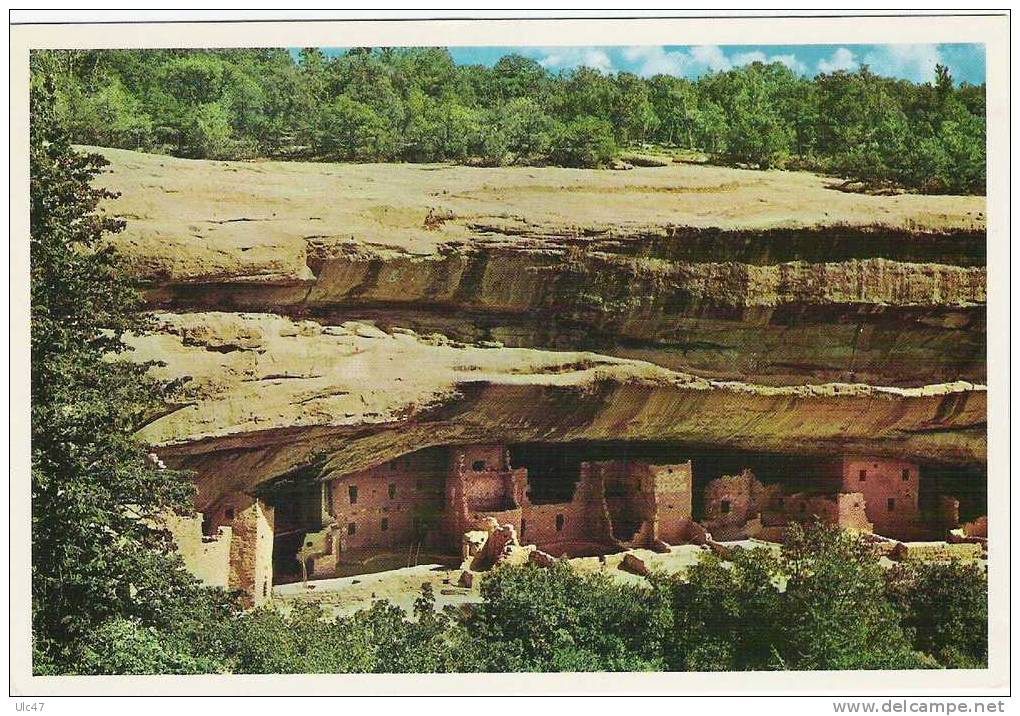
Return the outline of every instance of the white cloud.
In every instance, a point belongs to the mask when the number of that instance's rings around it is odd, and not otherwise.
[[[831,73],[842,70],[847,71],[856,69],[858,62],[852,51],[844,47],[840,47],[832,53],[831,59],[823,59],[818,62],[817,70],[821,73]]]
[[[763,52],[758,50],[735,54],[732,60],[733,65],[743,65],[750,64],[754,62],[760,62],[764,63],[768,61],[767,55]]]
[[[639,75],[647,77],[657,74],[696,76],[711,71],[726,71],[734,65],[719,46],[693,46],[688,50],[667,50],[661,46],[634,46],[623,49],[623,57],[627,62],[636,64],[633,71]]]
[[[905,78],[918,82],[933,81],[935,64],[943,62],[937,45],[930,44],[886,45],[877,47],[865,56],[864,61],[875,74]]]
[[[711,72],[727,71],[733,68],[759,62],[768,64],[776,62],[783,64],[795,72],[803,74],[808,68],[792,54],[770,55],[761,50],[755,50],[729,55],[719,46],[693,46],[689,51],[677,50],[667,50],[660,46],[638,46],[626,48],[623,52],[623,57],[627,62],[636,64],[635,73],[646,77],[658,74],[696,76]]]
[[[710,45],[708,46],[698,46],[692,47],[690,53],[694,64],[712,71],[722,71],[729,70],[732,66],[731,62],[719,46]]]
[[[627,69],[643,77],[649,77],[659,74],[694,77],[711,72],[720,72],[757,62],[769,64],[779,62],[798,74],[806,74],[808,68],[793,53],[770,55],[762,50],[754,50],[728,55],[722,47],[714,45],[695,46],[684,49],[670,50],[663,46],[650,45],[646,46],[633,46],[609,50],[598,48],[572,47],[550,48],[537,48],[530,54],[549,70],[561,70],[587,66],[606,72]]]
[[[628,62],[638,63],[634,70],[636,74],[647,77],[659,74],[682,75],[692,58],[684,51],[668,51],[661,46],[636,46],[623,49],[623,56]]]
[[[562,47],[560,48],[545,48],[541,50],[542,55],[537,59],[542,66],[553,70],[566,69],[583,66],[589,67],[606,72],[610,72],[614,70],[612,61],[607,53],[603,49],[586,47]]]

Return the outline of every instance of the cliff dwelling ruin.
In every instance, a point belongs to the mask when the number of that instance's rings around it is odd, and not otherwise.
[[[863,533],[884,549],[917,550],[928,544],[974,548],[987,538],[986,229],[982,196],[869,196],[834,190],[829,179],[802,172],[762,172],[678,163],[619,172],[554,168],[212,162],[102,149],[111,163],[103,183],[120,196],[109,201],[112,214],[133,217],[113,240],[144,287],[155,328],[129,339],[131,357],[183,386],[171,405],[138,434],[167,465],[193,473],[199,517],[168,517],[186,561],[203,581],[243,591],[252,605],[272,598],[273,586],[441,563],[476,571],[505,560],[594,559],[689,544],[717,545],[747,539],[782,541],[789,524],[817,519]]]
[[[986,508],[969,475],[955,475],[902,460],[868,456],[846,456],[814,460],[754,454],[720,457],[710,451],[688,450],[689,458],[664,462],[681,450],[671,446],[608,443],[584,445],[530,444],[478,444],[430,447],[342,475],[328,469],[306,468],[262,484],[254,495],[233,493],[207,506],[196,520],[178,519],[171,525],[189,567],[207,583],[242,590],[253,605],[267,600],[274,584],[365,574],[436,561],[477,571],[490,568],[517,550],[533,561],[603,555],[641,548],[667,553],[672,546],[754,539],[781,543],[790,524],[821,521],[889,543],[938,541],[984,543],[987,537]],[[749,467],[730,475],[717,475],[726,464],[755,464],[763,480]],[[200,522],[202,538],[193,535]]]

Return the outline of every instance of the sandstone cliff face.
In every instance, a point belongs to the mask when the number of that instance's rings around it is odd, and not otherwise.
[[[691,445],[803,454],[849,451],[955,464],[976,464],[985,462],[985,390],[965,383],[909,389],[846,384],[776,387],[708,380],[641,362],[577,352],[554,352],[458,345],[440,336],[420,336],[406,330],[388,334],[362,322],[328,327],[267,314],[191,313],[159,315],[160,332],[132,339],[134,360],[160,359],[167,365],[157,369],[166,377],[193,377],[177,410],[152,422],[141,433],[169,461],[200,472],[203,497],[245,489],[306,464],[332,462],[334,471],[352,472],[430,445],[479,442],[570,442],[582,440],[667,440]]]
[[[113,239],[159,312],[160,331],[134,340],[136,360],[163,360],[165,375],[193,378],[175,408],[141,433],[173,462],[197,470],[202,498],[255,485],[312,463],[334,473],[359,469],[429,445],[472,442],[670,441],[695,446],[804,454],[861,452],[947,465],[982,465],[985,461],[985,226],[983,197],[871,196],[840,193],[817,175],[678,165],[611,172],[545,168],[482,169],[439,165],[347,165],[192,161],[102,149],[113,164],[101,183],[123,193],[109,208],[127,220],[127,230]]]
[[[178,310],[220,309],[279,312],[333,322],[356,316],[394,327],[411,323],[424,332],[450,331],[463,340],[496,340],[515,347],[579,347],[715,377],[742,378],[775,385],[840,380],[909,386],[956,380],[984,381],[985,269],[984,200],[980,197],[870,197],[834,191],[816,175],[675,165],[620,173],[545,168],[493,169],[441,166],[199,162],[106,149],[113,171],[103,182],[124,193],[111,207],[128,221],[128,230],[116,240],[136,273],[149,282],[152,304]]]

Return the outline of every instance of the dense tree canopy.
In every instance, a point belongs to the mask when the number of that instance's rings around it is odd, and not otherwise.
[[[313,602],[300,604],[287,615],[268,607],[249,613],[229,625],[227,664],[236,672],[258,673],[616,671],[693,671],[980,668],[987,662],[987,580],[980,566],[955,562],[918,563],[885,570],[869,544],[843,531],[818,525],[804,530],[794,528],[790,542],[780,551],[736,548],[726,561],[709,552],[685,573],[670,576],[653,574],[647,585],[622,585],[608,573],[579,573],[562,561],[548,567],[503,565],[482,577],[481,602],[465,610],[436,611],[431,590],[423,591],[412,620],[383,600],[350,616],[333,617]]]
[[[929,84],[879,77],[865,67],[804,78],[779,63],[753,64],[691,80],[668,75],[645,78],[626,72],[611,74],[585,67],[555,75],[531,58],[507,54],[492,67],[457,65],[444,48],[355,48],[332,58],[312,47],[293,56],[283,49],[62,51],[35,53],[33,67],[56,77],[57,108],[75,142],[164,152],[187,157],[223,159],[290,157],[352,161],[464,161],[490,165],[551,163],[572,166],[602,166],[620,149],[644,145],[674,153],[696,152],[718,162],[763,168],[806,168],[842,176],[868,189],[902,186],[925,192],[984,193],[985,178],[985,86],[957,85],[941,65]]]
[[[36,673],[68,672],[88,663],[115,636],[150,650],[146,658],[157,664],[178,664],[181,671],[209,669],[209,660],[190,655],[206,637],[199,616],[219,608],[187,573],[171,548],[168,534],[154,526],[166,510],[189,510],[192,487],[189,480],[148,460],[132,433],[162,408],[170,387],[146,377],[145,367],[117,359],[124,350],[123,332],[145,329],[139,314],[140,296],[119,270],[118,258],[104,238],[123,226],[100,211],[97,204],[110,194],[90,183],[106,163],[101,156],[74,151],[54,115],[52,87],[42,78],[33,85],[30,158],[31,202],[32,580],[34,653]]]

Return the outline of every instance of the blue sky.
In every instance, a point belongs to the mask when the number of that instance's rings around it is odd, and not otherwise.
[[[490,66],[505,54],[518,53],[535,59],[552,71],[566,70],[584,65],[607,71],[628,71],[645,76],[662,73],[693,78],[711,71],[722,71],[758,60],[782,62],[798,73],[808,76],[840,69],[854,70],[864,62],[877,74],[920,82],[933,80],[935,63],[947,64],[955,81],[981,84],[985,77],[985,52],[982,44],[847,44],[837,45],[615,46],[611,47],[578,46],[572,47],[454,47],[449,50],[458,64],[482,64]]]
[[[646,76],[662,73],[694,78],[711,71],[722,71],[758,60],[782,62],[798,73],[809,76],[839,69],[851,70],[866,62],[876,74],[918,81],[928,81],[933,78],[935,63],[948,65],[956,81],[980,84],[985,78],[985,46],[978,44],[933,44],[849,45],[779,45],[669,46],[523,48],[503,47],[449,48],[453,57],[460,64],[492,64],[505,54],[516,52],[534,58],[553,71],[585,65],[608,71],[627,71]]]

